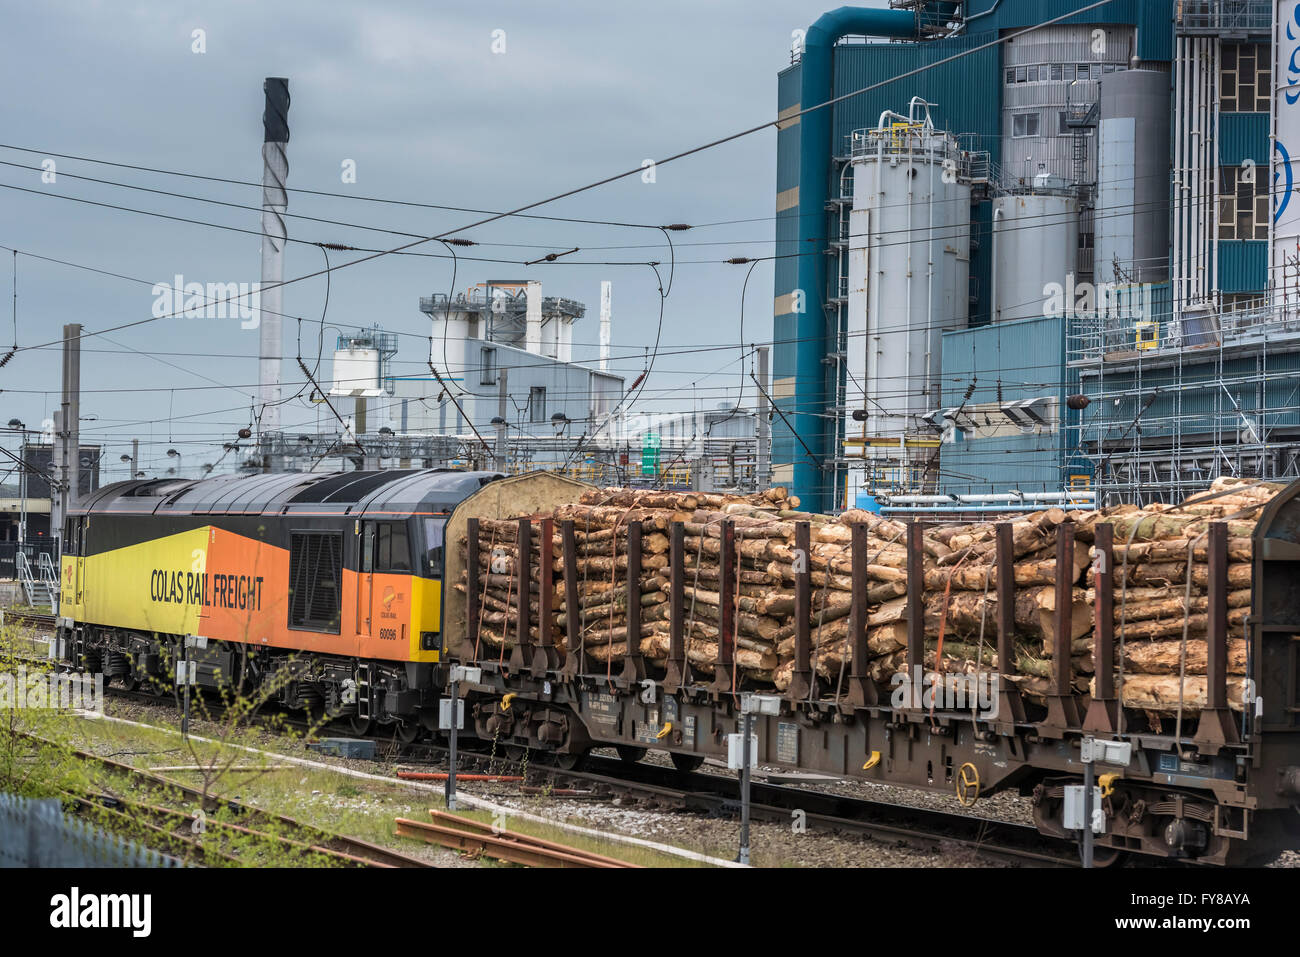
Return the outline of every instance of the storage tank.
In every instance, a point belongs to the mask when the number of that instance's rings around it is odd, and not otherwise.
[[[1079,221],[1079,202],[1073,190],[1047,187],[1044,182],[1044,189],[996,197],[993,204],[992,297],[991,305],[993,322],[1045,316],[1048,284],[1055,283],[1064,288],[1069,284],[1068,277],[1077,271]]]
[[[471,348],[481,345],[475,341],[481,337],[481,321],[484,306],[482,302],[470,302],[461,294],[449,302],[445,293],[421,298],[421,309],[431,318],[430,362],[444,378],[456,380],[457,391],[465,391],[464,382],[478,382],[470,376],[481,371],[482,361],[477,350],[470,352]]]
[[[333,380],[330,394],[334,396],[372,397],[384,394],[380,377],[381,356],[377,349],[350,342],[335,351],[333,363]]]
[[[1100,100],[1098,186],[1095,232],[1096,238],[1095,278],[1097,282],[1161,282],[1168,278],[1169,235],[1170,75],[1159,71],[1132,69],[1104,75],[1101,83]],[[1122,270],[1118,275],[1114,265],[1118,261]]]
[[[846,333],[845,438],[863,450],[863,456],[881,463],[909,457],[902,440],[908,435],[931,434],[920,417],[940,404],[941,335],[968,325],[971,191],[967,158],[953,135],[934,129],[926,102],[914,97],[907,117],[888,111],[881,116],[877,127],[852,134],[853,202],[850,219]],[[867,469],[848,469],[848,502],[864,482],[875,486]],[[848,445],[847,455],[856,455],[855,446]]]

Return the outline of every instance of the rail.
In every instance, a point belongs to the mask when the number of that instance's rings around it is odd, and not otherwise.
[[[1177,30],[1181,33],[1232,34],[1239,33],[1269,33],[1272,29],[1273,5],[1272,0],[1183,0],[1178,5]]]

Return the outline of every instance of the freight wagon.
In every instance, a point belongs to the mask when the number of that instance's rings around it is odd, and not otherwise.
[[[293,707],[318,707],[364,731],[382,722],[412,737],[430,728],[452,665],[480,668],[480,680],[458,685],[474,735],[509,752],[530,749],[569,767],[594,748],[615,748],[626,761],[660,748],[683,770],[726,755],[727,737],[739,731],[745,695],[761,691],[764,712],[753,716],[760,764],[951,793],[962,804],[1011,788],[1031,799],[1039,829],[1064,836],[1067,789],[1083,781],[1082,746],[1089,740],[1121,742],[1098,767],[1105,832],[1097,836],[1098,860],[1117,860],[1127,852],[1221,864],[1259,863],[1300,842],[1300,483],[1287,487],[1258,512],[1251,545],[1250,609],[1230,616],[1227,522],[1213,522],[1204,545],[1207,566],[1204,700],[1170,727],[1120,703],[1114,604],[1124,600],[1114,572],[1120,543],[1105,523],[1093,529],[1095,626],[1090,695],[1071,684],[1070,641],[1056,641],[1043,694],[1027,696],[1014,681],[997,681],[994,701],[957,702],[902,696],[867,667],[871,553],[864,533],[846,544],[852,599],[846,630],[849,652],[837,680],[825,681],[814,666],[813,568],[794,562],[793,668],[782,691],[739,668],[740,532],[726,520],[717,531],[715,661],[693,659],[688,629],[700,566],[684,546],[686,522],[671,522],[655,574],[665,582],[664,650],[652,658],[633,640],[598,657],[585,641],[578,580],[583,550],[573,522],[554,518],[591,488],[559,476],[417,471],[213,479],[201,482],[125,483],[103,490],[69,519],[59,634],[68,661],[131,682],[163,677],[185,634],[209,637],[200,680],[216,686],[235,674],[244,684],[278,675],[281,701]],[[904,540],[903,674],[926,674],[925,529],[910,522]],[[629,635],[642,635],[642,532],[635,522],[605,545]],[[1008,524],[998,532],[990,580],[998,612],[988,640],[1002,663],[1014,659],[1015,550]],[[1071,635],[1073,525],[1055,528],[1055,634]],[[1245,641],[1245,673],[1228,678],[1228,642]],[[505,609],[488,606],[494,576],[511,582]],[[809,522],[795,520],[793,541],[808,550]],[[503,527],[514,535],[514,567],[505,548],[497,555]]]

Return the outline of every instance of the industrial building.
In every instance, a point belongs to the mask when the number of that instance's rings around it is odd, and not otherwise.
[[[1288,96],[1273,97],[1273,3],[1268,0],[1119,0],[1045,26],[1069,8],[1040,0],[892,1],[889,9],[841,8],[821,16],[796,42],[790,66],[779,74],[774,329],[774,476],[815,508],[842,507],[902,493],[975,494],[1091,488],[1104,500],[1178,497],[1222,474],[1295,477],[1300,433],[1300,343],[1294,335],[1300,223],[1283,239],[1267,184],[1291,181],[1288,153],[1269,149]],[[1280,16],[1293,18],[1295,3],[1283,1]]]

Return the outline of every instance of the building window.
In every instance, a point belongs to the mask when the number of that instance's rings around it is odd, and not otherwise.
[[[340,632],[342,552],[342,538],[341,533],[293,532],[291,538],[289,578],[290,582],[289,627],[336,634]]]
[[[1242,44],[1223,43],[1221,51],[1219,82],[1220,96],[1219,109],[1223,112],[1270,112],[1271,67],[1269,46],[1264,44]]]
[[[496,358],[496,349],[489,347],[481,347],[481,372],[480,385],[495,385],[497,381]]]
[[[1218,237],[1222,240],[1264,240],[1268,238],[1269,209],[1269,195],[1266,175],[1256,167],[1226,167],[1220,167]]]
[[[1021,113],[1013,116],[1013,137],[1035,137],[1040,135],[1040,113]]]
[[[546,421],[545,409],[546,399],[546,387],[530,387],[529,402],[529,422],[534,423],[541,423]]]
[[[1050,79],[1053,81],[1062,81],[1064,68],[1062,64],[1053,64],[1050,68]]]
[[[1014,68],[1010,68],[1006,70],[1006,84],[1014,84],[1016,72]]]

